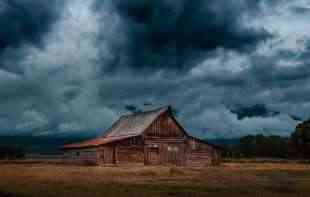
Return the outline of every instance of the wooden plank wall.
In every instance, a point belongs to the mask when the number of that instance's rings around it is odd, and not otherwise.
[[[145,132],[146,136],[159,137],[184,137],[184,133],[183,132],[177,125],[174,121],[169,115],[170,114],[166,113],[158,117]]]
[[[93,148],[88,148],[90,149],[84,149],[68,150],[64,151],[63,158],[64,162],[66,163],[85,164],[96,164],[98,160],[97,149]]]
[[[121,165],[124,164],[130,164],[128,163],[135,164],[143,164],[144,162],[144,150],[142,137],[133,137],[122,141],[117,144],[117,163]]]
[[[131,164],[137,163],[141,163],[142,165],[144,161],[144,157],[143,142],[141,137],[133,137],[131,138],[125,139],[108,145],[104,145],[99,148],[98,151],[98,155],[102,155],[99,163],[100,165],[113,164],[119,165],[133,163]]]
[[[188,151],[189,149],[187,164],[193,166],[204,166],[208,165],[217,164],[219,161],[219,152],[212,146],[202,142],[199,140],[192,138],[190,138],[188,142]]]
[[[105,145],[107,146],[102,146],[97,149],[98,160],[98,164],[114,164],[115,162],[115,150],[114,145]]]
[[[184,165],[186,160],[185,153],[186,148],[185,143],[185,135],[175,122],[169,115],[170,114],[166,113],[158,117],[151,125],[146,131],[144,136],[145,140],[145,158],[146,164],[150,165],[154,165],[158,164],[163,165],[167,164]],[[158,161],[152,160],[151,162],[151,155],[157,147],[158,151]],[[171,158],[175,156],[177,158]]]

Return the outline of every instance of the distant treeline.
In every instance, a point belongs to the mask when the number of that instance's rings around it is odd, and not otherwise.
[[[283,158],[294,159],[303,158],[310,159],[310,121],[306,121],[299,124],[291,135],[290,137],[283,137],[274,135],[270,136],[258,135],[250,135],[240,138],[239,143],[228,145],[223,145],[224,149],[224,157],[239,158],[253,158],[257,157],[266,158]]]
[[[35,155],[55,155],[60,154],[60,147],[64,144],[68,143],[72,143],[91,138],[89,137],[76,137],[72,136],[64,137],[47,137],[25,136],[0,136],[0,159],[19,159]]]
[[[25,157],[26,153],[24,149],[20,147],[16,146],[0,146],[0,159],[21,159]]]

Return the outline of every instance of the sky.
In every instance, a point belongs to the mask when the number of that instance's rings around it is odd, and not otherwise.
[[[232,138],[252,134],[257,134],[289,136],[299,122],[310,118],[310,1],[304,0],[125,0],[0,0],[0,135],[24,135],[47,136],[97,134],[104,131],[121,115],[171,105],[174,109],[177,118],[190,134],[203,138]]]

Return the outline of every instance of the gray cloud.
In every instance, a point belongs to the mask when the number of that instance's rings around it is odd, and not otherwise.
[[[116,39],[110,39],[109,45],[110,49],[115,56],[111,60],[109,69],[114,69],[120,66],[127,66],[138,69],[177,69],[190,68],[211,52],[219,48],[229,49],[244,52],[248,52],[254,49],[261,42],[271,38],[271,34],[263,28],[250,27],[245,24],[245,18],[260,8],[259,1],[250,2],[241,0],[235,1],[209,1],[207,2],[202,0],[192,1],[187,0],[177,1],[162,0],[158,1],[134,0],[127,1],[97,1],[94,7],[96,11],[103,14],[103,18],[106,17],[105,7],[110,5],[110,9],[117,15],[113,17],[115,21],[118,20],[118,26],[114,27],[118,30]],[[104,36],[100,37],[99,42],[103,39],[107,39],[106,27],[106,23],[104,23],[102,30]]]
[[[42,37],[50,30],[52,25],[60,17],[61,9],[63,5],[62,1],[54,0],[49,1],[31,0],[2,0],[0,3],[0,24],[1,28],[0,33],[0,60],[1,64],[0,69],[8,70],[14,72],[19,72],[18,68],[11,65],[4,60],[10,60],[10,58],[14,58],[16,61],[16,58],[20,57],[19,54],[14,54],[14,51],[19,49],[22,45],[29,44],[33,45],[37,47],[44,47]]]
[[[260,117],[269,117],[276,116],[280,114],[280,112],[275,111],[268,109],[265,105],[261,104],[255,104],[257,105],[243,107],[241,106],[236,106],[235,109],[231,109],[231,112],[237,115],[238,119],[241,120],[245,118]]]

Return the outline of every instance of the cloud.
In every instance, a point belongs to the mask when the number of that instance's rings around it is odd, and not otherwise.
[[[141,112],[141,111],[137,106],[133,105],[127,105],[126,104],[125,109],[132,113],[134,113]]]
[[[102,15],[103,24],[102,28],[103,36],[99,37],[99,42],[105,41],[109,38],[108,47],[114,56],[109,59],[110,69],[127,66],[138,69],[179,69],[190,68],[207,55],[208,53],[220,48],[246,52],[254,50],[259,43],[272,38],[271,34],[263,28],[257,28],[253,26],[246,25],[245,18],[260,7],[258,2],[247,3],[247,1],[220,1],[216,0],[208,1],[200,0],[192,1],[188,0],[174,1],[164,0],[154,1],[138,0],[118,1],[97,1],[94,7],[96,11]],[[109,20],[113,21],[111,26],[107,27],[105,19],[109,16]],[[109,35],[110,30],[115,31],[113,35]],[[114,11],[107,12],[107,7]]]
[[[11,0],[9,1],[5,0],[1,2],[1,8],[0,17],[1,15],[0,25],[6,28],[1,28],[0,34],[1,42],[0,49],[4,49],[10,46],[17,47],[24,42],[28,42],[38,44],[40,44],[41,35],[49,31],[50,25],[57,19],[59,12],[57,9],[56,3],[57,1],[53,0],[48,2],[48,3],[40,1],[34,0],[31,1],[27,0]]]
[[[21,46],[29,44],[40,48],[44,47],[43,40],[44,35],[49,32],[53,24],[59,19],[63,5],[62,1],[54,0],[49,1],[31,0],[2,0],[0,4],[0,62],[1,64],[0,69],[3,69],[15,72],[18,71],[6,62],[9,58],[5,56],[11,56],[18,57],[19,54],[14,54],[14,51],[19,49]]]
[[[231,109],[231,112],[237,115],[238,119],[241,120],[247,117],[247,118],[258,117],[270,117],[275,116],[280,114],[280,112],[269,110],[265,105],[261,104],[257,104],[252,106],[246,107],[236,107],[236,109]]]

